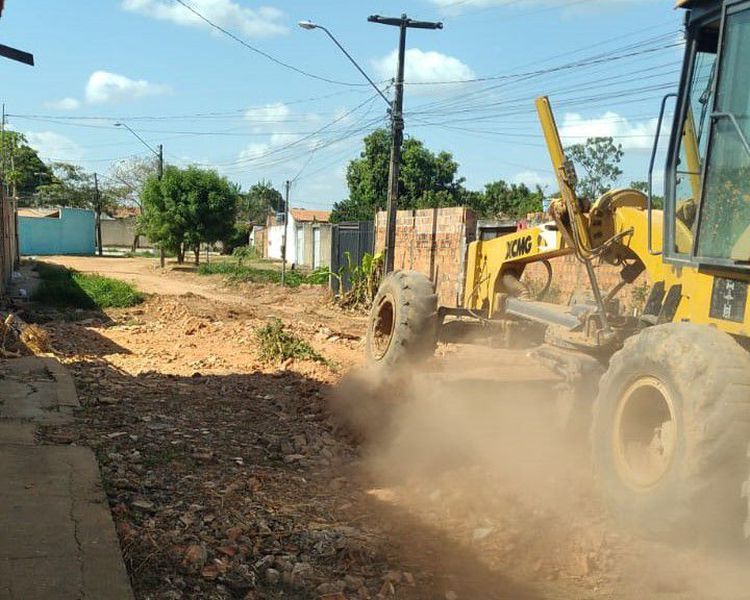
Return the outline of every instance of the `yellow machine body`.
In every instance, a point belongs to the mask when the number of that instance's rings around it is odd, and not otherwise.
[[[504,276],[510,274],[520,279],[527,264],[570,254],[571,250],[563,246],[562,238],[559,232],[546,230],[542,227],[532,227],[490,240],[473,242],[469,245],[464,293],[464,306],[473,310],[487,310],[491,317],[495,312],[495,294],[502,291],[502,280]]]
[[[625,233],[618,245],[642,261],[648,279],[652,284],[663,282],[666,294],[674,286],[682,286],[679,300],[673,320],[712,325],[730,334],[750,337],[750,302],[746,306],[744,321],[740,323],[710,316],[714,278],[719,273],[703,271],[691,266],[676,266],[664,262],[661,257],[648,253],[647,234],[647,213],[645,207],[623,206],[617,207],[612,214],[613,234]],[[546,230],[542,227],[533,227],[487,241],[474,242],[468,247],[467,273],[464,290],[465,307],[474,310],[487,310],[491,318],[496,312],[496,294],[504,292],[502,282],[504,275],[511,274],[520,279],[527,265],[574,253],[571,248],[566,246],[560,232]],[[661,210],[653,210],[652,246],[662,248],[662,228],[663,214]],[[733,274],[733,278],[750,281],[750,274]],[[619,190],[615,194],[627,191]]]
[[[745,283],[750,281],[750,272],[736,269],[730,271],[693,264],[678,265],[665,261],[663,255],[663,210],[647,210],[647,196],[635,190],[625,189],[607,192],[585,212],[575,193],[575,172],[565,155],[548,98],[537,99],[537,108],[545,139],[560,188],[561,198],[553,200],[550,211],[557,225],[551,230],[546,226],[525,229],[488,241],[476,241],[469,246],[464,291],[464,307],[472,311],[481,311],[489,318],[502,318],[502,295],[516,295],[504,285],[508,274],[519,282],[527,265],[566,255],[573,254],[590,268],[594,260],[615,265],[629,265],[639,273],[644,271],[652,287],[657,286],[661,291],[661,301],[669,303],[668,320],[710,325],[735,336],[750,337],[750,304],[743,299],[744,313],[738,318],[735,294],[747,294]],[[682,133],[685,142],[689,184],[693,191],[693,201],[700,200],[701,170],[693,117],[688,113]],[[693,232],[678,220],[675,235],[676,248],[686,250],[693,246]],[[742,236],[738,245],[747,243],[748,234]],[[718,280],[723,287],[717,292],[715,285]]]

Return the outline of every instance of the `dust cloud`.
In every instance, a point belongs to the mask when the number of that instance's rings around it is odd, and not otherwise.
[[[491,577],[482,583],[461,581],[466,569],[444,576],[449,577],[458,598],[585,598],[731,600],[750,597],[749,552],[730,544],[716,548],[688,541],[678,546],[649,538],[648,532],[628,530],[609,516],[601,502],[592,477],[586,426],[576,436],[559,427],[554,380],[538,372],[526,378],[522,364],[477,363],[475,356],[466,361],[450,361],[450,368],[437,362],[418,372],[383,375],[362,369],[346,375],[331,397],[332,412],[361,443],[362,468],[375,509],[390,517],[403,515],[459,544],[488,571],[532,587],[530,591],[508,595]],[[426,552],[421,546],[406,558],[445,569],[446,559],[435,547]]]

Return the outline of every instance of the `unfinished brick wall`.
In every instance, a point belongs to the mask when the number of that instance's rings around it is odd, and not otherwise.
[[[591,289],[585,267],[573,255],[552,259],[550,263],[553,271],[553,281],[549,300],[564,304],[568,304],[572,298],[584,298],[591,297]],[[647,277],[643,273],[633,284],[624,288],[617,296],[624,310],[630,312],[634,308],[642,308],[645,291],[645,286],[649,285]],[[621,268],[605,264],[595,264],[595,270],[600,287],[605,294],[619,282]],[[539,263],[528,265],[524,273],[524,280],[531,282],[535,289],[541,288],[546,280],[547,274],[545,267]]]
[[[396,270],[414,270],[425,274],[435,283],[440,306],[459,307],[462,301],[467,245],[476,239],[477,217],[470,209],[456,207],[398,212],[396,232],[395,266]],[[581,299],[591,297],[590,287],[585,267],[571,255],[550,260],[554,277],[548,300],[567,305],[573,298]],[[642,307],[648,279],[642,274],[631,286],[626,286],[617,297],[625,311]],[[620,281],[620,268],[604,264],[594,266],[601,288],[605,294]],[[527,266],[523,277],[537,289],[541,288],[546,280],[546,270],[542,264],[537,263]],[[375,223],[375,251],[381,251],[385,245],[386,213],[382,212],[377,215]]]
[[[473,211],[464,207],[429,209],[398,212],[396,230],[395,266],[396,270],[414,270],[425,274],[435,283],[440,305],[454,307],[460,305],[464,276],[464,267],[467,244],[475,240],[477,219]],[[382,251],[385,245],[386,212],[379,212],[375,222],[375,251]]]

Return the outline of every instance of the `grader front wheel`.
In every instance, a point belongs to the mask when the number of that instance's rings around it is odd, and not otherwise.
[[[712,328],[684,323],[674,323],[649,328],[630,339],[622,350],[614,355],[602,380],[594,409],[591,434],[595,474],[605,496],[614,510],[622,517],[655,533],[672,533],[686,529],[717,529],[724,525],[739,529],[744,511],[740,494],[745,471],[747,445],[750,438],[750,357],[729,335]]]
[[[432,355],[436,346],[437,299],[431,283],[428,278],[419,273],[411,271],[399,271],[388,275],[383,281],[374,300],[369,322],[366,340],[366,352],[368,360],[373,364],[393,367],[414,364]]]

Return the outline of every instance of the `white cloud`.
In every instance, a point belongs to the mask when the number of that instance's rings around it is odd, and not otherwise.
[[[638,122],[633,122],[615,112],[608,111],[600,117],[587,119],[576,113],[569,113],[565,114],[560,132],[564,144],[584,143],[588,137],[611,137],[626,150],[647,150],[652,148],[657,123],[656,119]]]
[[[279,102],[259,107],[250,107],[245,113],[245,119],[253,123],[262,124],[285,122],[291,114],[291,109],[284,103]]]
[[[465,80],[474,78],[475,74],[470,67],[456,58],[434,51],[423,51],[417,48],[411,48],[406,51],[405,82],[410,83],[431,83],[443,81]],[[378,75],[382,79],[394,78],[396,71],[398,54],[395,50],[386,56],[373,61],[373,65]]]
[[[265,154],[270,148],[270,144],[258,142],[259,143],[251,143],[239,152],[239,160],[254,160],[259,158]]]
[[[67,137],[51,131],[43,131],[41,132],[25,132],[25,135],[31,147],[37,150],[41,157],[48,159],[60,159],[74,162],[83,158],[83,149]]]
[[[552,184],[552,179],[550,176],[546,176],[536,171],[528,170],[517,173],[512,179],[511,182],[518,185],[523,184],[530,188],[533,188],[538,185],[544,189]]]
[[[134,80],[125,76],[105,71],[96,71],[90,76],[85,89],[86,102],[92,104],[114,103],[167,93],[170,89],[163,85],[151,83],[145,80]]]
[[[255,9],[245,8],[232,0],[189,0],[189,4],[198,12],[217,25],[230,29],[239,30],[246,35],[252,37],[265,37],[282,34],[287,31],[286,27],[280,23],[283,13],[278,9],[266,6]],[[207,23],[188,9],[172,0],[123,0],[121,5],[124,10],[141,13],[156,19],[168,21],[184,26],[210,27]]]
[[[77,98],[67,97],[59,100],[47,102],[45,105],[48,108],[56,110],[68,111],[75,110],[80,107],[80,102]]]
[[[268,135],[267,141],[250,143],[239,153],[239,159],[251,161],[261,158],[269,151],[298,142],[308,135],[299,132],[299,128],[319,122],[321,117],[313,113],[293,113],[289,106],[281,102],[260,106],[252,107],[246,110],[244,118],[253,125],[251,129],[255,133]],[[294,148],[307,148],[313,151],[321,142],[313,136]]]

